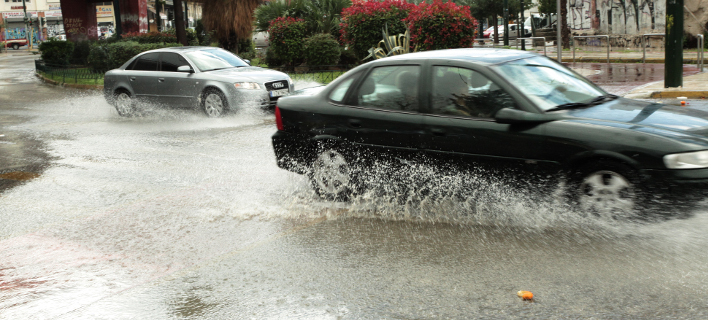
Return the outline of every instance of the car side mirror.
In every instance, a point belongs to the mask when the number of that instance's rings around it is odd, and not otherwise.
[[[498,111],[495,115],[495,121],[499,123],[510,124],[528,124],[548,122],[561,119],[564,117],[560,114],[543,114],[533,113],[512,108],[503,108]]]
[[[251,63],[250,60],[244,59],[244,63],[245,61],[250,67]]]
[[[179,72],[185,72],[192,73],[195,71],[190,67],[192,66],[186,65],[182,65],[184,66],[179,66],[177,70]]]

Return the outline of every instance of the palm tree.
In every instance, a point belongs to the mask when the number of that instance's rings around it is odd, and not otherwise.
[[[254,17],[253,13],[257,6],[262,3],[262,0],[197,0],[202,3],[202,20],[207,31],[211,31],[218,40],[222,47],[231,51],[238,50],[238,39],[250,39],[252,33]]]

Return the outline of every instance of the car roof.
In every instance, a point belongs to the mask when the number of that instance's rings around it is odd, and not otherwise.
[[[206,49],[221,49],[217,47],[199,46],[183,46],[181,47],[173,47],[163,48],[152,50],[150,51],[153,52],[182,52],[198,51]]]
[[[427,51],[399,55],[377,60],[375,61],[384,61],[402,60],[419,59],[423,60],[432,59],[440,59],[463,60],[474,62],[480,64],[484,64],[491,65],[519,59],[537,56],[536,54],[519,50],[507,49],[483,48],[461,48],[459,49],[451,49]]]

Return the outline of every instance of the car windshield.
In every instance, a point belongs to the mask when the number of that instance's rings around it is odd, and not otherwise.
[[[560,64],[545,57],[534,57],[521,59],[494,66],[492,67],[510,83],[520,90],[542,109],[547,111],[565,106],[580,106],[600,101],[599,97],[612,97],[588,80]]]
[[[225,50],[217,48],[212,49],[206,49],[184,53],[197,67],[200,71],[208,71],[238,67],[246,67],[248,64],[235,55]]]

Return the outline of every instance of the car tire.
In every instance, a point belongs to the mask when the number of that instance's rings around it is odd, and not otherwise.
[[[574,207],[584,215],[591,216],[607,221],[626,220],[631,220],[641,216],[641,205],[644,194],[641,189],[637,174],[632,168],[619,162],[605,160],[601,160],[583,165],[574,172],[569,180],[568,194]]]
[[[208,117],[214,118],[223,116],[223,115],[227,109],[227,102],[226,98],[222,92],[218,90],[214,89],[210,89],[205,91],[202,98],[202,104],[201,102],[202,109]]]
[[[356,189],[357,177],[357,167],[352,160],[343,149],[333,146],[323,146],[318,148],[311,165],[311,169],[308,176],[315,191],[319,196],[328,200],[337,201],[348,201]]]
[[[14,50],[19,50],[20,47],[19,44],[13,44],[12,47]]]
[[[135,102],[129,92],[125,90],[118,90],[114,95],[113,100],[113,104],[117,111],[120,116],[127,117],[135,115]]]

